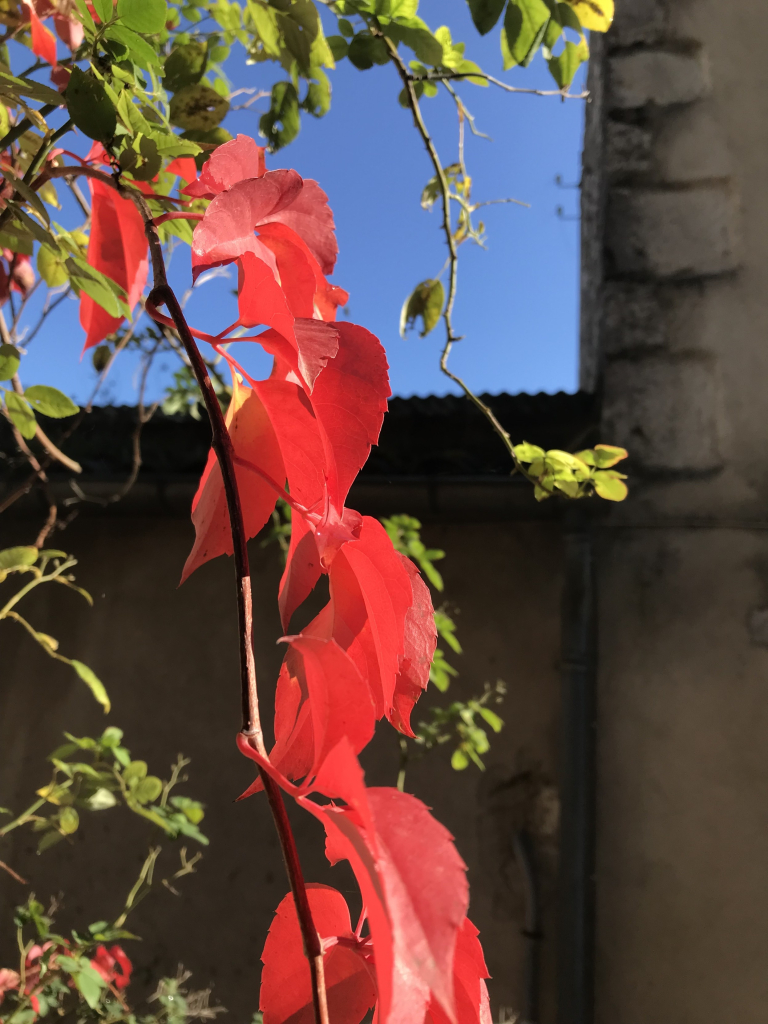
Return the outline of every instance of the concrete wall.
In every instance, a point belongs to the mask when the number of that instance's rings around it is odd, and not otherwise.
[[[768,432],[765,398],[768,375],[768,193],[764,184],[768,154],[768,25],[762,5],[750,0],[618,0],[616,22],[591,72],[597,99],[590,109],[585,160],[585,328],[583,334],[583,383],[603,393],[603,439],[631,449],[632,497],[625,507],[614,509],[601,528],[598,714],[596,1024],[687,1024],[711,1019],[763,1024],[768,1018],[768,801],[766,579]]]
[[[109,688],[115,708],[106,721],[71,671],[42,655],[14,623],[1,623],[2,677],[0,699],[0,804],[20,809],[49,777],[42,758],[59,743],[62,730],[89,735],[111,721],[123,727],[133,753],[161,775],[180,750],[193,759],[186,791],[207,803],[205,830],[212,838],[196,877],[181,880],[181,899],[161,888],[140,907],[129,924],[145,941],[130,948],[143,985],[184,963],[199,986],[214,985],[214,998],[231,1010],[231,1019],[246,1022],[257,1007],[260,953],[272,913],[288,888],[264,798],[232,803],[254,776],[249,765],[234,749],[239,710],[233,587],[230,561],[222,559],[203,567],[179,590],[175,586],[193,534],[183,509],[192,489],[166,491],[180,511],[169,514],[167,504],[137,502],[122,515],[84,514],[57,541],[79,556],[78,578],[96,597],[93,610],[68,591],[50,589],[29,603],[29,616],[39,628],[57,633],[64,651],[90,664]],[[442,751],[410,770],[406,783],[451,830],[468,865],[472,891],[471,915],[481,930],[491,972],[494,1015],[505,1006],[508,1018],[522,1007],[525,965],[523,885],[512,847],[515,829],[526,828],[533,834],[543,902],[543,1022],[555,1022],[555,920],[560,603],[562,584],[562,555],[557,521],[511,521],[509,487],[491,489],[506,521],[489,522],[488,508],[469,510],[481,490],[462,485],[451,491],[454,513],[433,514],[424,539],[449,553],[443,565],[448,599],[460,608],[459,631],[465,650],[454,692],[468,697],[499,677],[507,682],[506,729],[494,743],[486,772],[453,773]],[[88,817],[72,841],[36,857],[33,835],[19,830],[2,843],[0,856],[27,878],[41,899],[64,892],[61,928],[115,916],[145,854],[149,831],[117,810]],[[275,601],[280,568],[276,550],[253,545],[258,669],[263,701],[268,708],[281,654],[274,641],[281,634]],[[327,868],[320,828],[309,815],[295,814],[296,827],[308,877],[354,892],[354,880],[343,868]],[[387,725],[364,757],[369,782],[392,785],[397,775],[398,744],[394,732]],[[7,914],[26,891],[0,871],[2,919],[0,964],[13,963],[16,956]],[[25,518],[5,522],[0,546],[26,539],[38,522],[28,511]],[[429,513],[421,493],[402,497],[409,511]],[[163,878],[173,869],[174,852],[161,863]]]

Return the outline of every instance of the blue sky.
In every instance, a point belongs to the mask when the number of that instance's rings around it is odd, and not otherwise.
[[[484,209],[488,249],[466,243],[461,250],[455,328],[465,339],[454,348],[451,365],[477,392],[575,391],[577,378],[578,279],[579,257],[578,189],[557,186],[556,175],[568,186],[578,181],[584,110],[582,101],[507,94],[498,89],[464,85],[459,89],[477,124],[493,141],[467,135],[466,155],[476,200],[514,198],[531,204],[527,209],[510,203]],[[340,255],[333,281],[351,292],[347,318],[375,332],[387,349],[394,395],[449,394],[454,388],[438,369],[442,327],[423,340],[414,331],[403,341],[397,332],[401,303],[418,282],[439,273],[445,259],[437,206],[431,213],[421,209],[418,197],[432,170],[408,112],[398,105],[399,80],[390,66],[359,72],[345,60],[332,75],[332,110],[321,121],[304,116],[298,140],[268,160],[268,168],[291,167],[321,183],[335,213]],[[88,357],[79,361],[83,338],[75,302],[65,302],[32,342],[22,366],[24,384],[54,383],[79,400],[87,398],[96,377]],[[445,21],[483,69],[515,85],[549,89],[553,83],[540,56],[527,68],[502,74],[497,29],[481,39],[471,24],[465,0],[422,0],[419,12],[433,28]],[[192,299],[187,309],[192,323],[206,330],[233,321],[235,277],[206,284]],[[456,159],[457,126],[455,108],[446,93],[422,104],[444,165]],[[136,395],[137,357],[122,354],[100,401],[133,403]],[[273,65],[247,66],[238,56],[226,67],[235,87],[268,87],[276,76]],[[256,137],[264,99],[251,110],[230,114],[225,126]],[[148,398],[160,397],[175,365],[169,356],[155,364],[148,385]],[[189,259],[181,249],[174,254],[171,277],[180,290],[189,284]],[[252,351],[249,365],[266,371],[266,362]]]

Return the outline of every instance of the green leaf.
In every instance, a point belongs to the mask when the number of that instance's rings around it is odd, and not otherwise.
[[[79,816],[77,811],[74,807],[66,806],[61,808],[58,815],[58,822],[60,831],[66,835],[73,834],[77,829],[79,825]]]
[[[114,4],[113,0],[93,0],[93,6],[102,24],[106,24],[112,19],[114,11]]]
[[[545,451],[538,446],[524,442],[513,447],[517,458],[522,462],[527,463],[531,463],[539,459],[543,459],[545,455]]]
[[[79,411],[79,407],[58,389],[43,385],[35,385],[25,390],[25,397],[36,412],[51,418],[63,418],[73,415]]]
[[[353,65],[360,70],[370,69],[374,64],[383,65],[389,61],[389,55],[386,45],[383,40],[366,33],[359,33],[354,36],[349,45],[348,58]]]
[[[570,85],[578,69],[584,61],[588,60],[589,52],[586,41],[582,39],[578,44],[567,40],[563,52],[557,56],[551,57],[548,61],[549,70],[559,87],[563,90]]]
[[[204,810],[203,806],[200,802],[184,796],[171,796],[170,803],[184,814],[191,823],[195,825],[199,824],[204,818]]]
[[[6,570],[24,566],[29,566],[34,565],[38,558],[39,552],[37,548],[32,546],[17,546],[6,549],[0,551],[0,570]]]
[[[203,82],[181,88],[173,97],[170,104],[170,119],[173,124],[187,130],[208,131],[216,127],[226,115],[229,109],[229,101]]]
[[[124,290],[115,282],[104,274],[87,264],[85,260],[80,257],[69,257],[65,262],[73,287],[77,292],[84,291],[96,302],[112,316],[117,317],[130,315],[130,311],[122,298],[125,294]]]
[[[354,29],[351,23],[347,19],[339,18],[338,21],[338,27],[342,37],[351,38],[354,34]],[[328,37],[329,44],[332,37]]]
[[[74,983],[91,1009],[95,1010],[100,1001],[102,992],[107,983],[90,965],[87,961],[81,960],[80,969],[72,975]]]
[[[140,781],[133,792],[134,798],[141,804],[151,803],[159,797],[163,789],[163,785],[160,779],[155,776],[149,775]]]
[[[111,726],[105,729],[99,741],[102,746],[112,749],[118,746],[122,741],[124,733],[119,727]]]
[[[400,328],[401,337],[405,337],[406,332],[414,326],[417,318],[421,318],[423,326],[420,336],[425,337],[432,331],[437,324],[441,315],[444,303],[444,289],[441,281],[437,279],[429,279],[420,283],[406,301],[401,309]]]
[[[37,265],[40,275],[47,285],[52,288],[58,287],[64,284],[69,280],[69,276],[64,265],[64,260],[58,250],[54,251],[48,245],[44,245],[39,248],[37,259]]]
[[[594,487],[597,495],[605,500],[618,502],[622,501],[627,497],[628,491],[627,485],[623,482],[627,477],[613,470],[597,470],[593,476]]]
[[[207,47],[195,39],[188,43],[175,47],[166,59],[164,65],[164,77],[163,84],[168,91],[173,93],[184,87],[198,83],[205,72],[207,57]]]
[[[479,713],[482,717],[493,730],[498,734],[503,728],[503,720],[491,710],[483,705],[478,708]]]
[[[456,748],[453,753],[451,759],[451,765],[454,770],[459,771],[463,770],[469,766],[469,758],[462,748]]]
[[[161,56],[148,42],[135,32],[120,23],[109,28],[106,33],[107,39],[115,41],[126,48],[129,58],[141,67],[148,69],[160,66]]]
[[[272,91],[270,110],[261,117],[259,124],[260,132],[268,141],[270,151],[275,152],[292,141],[297,135],[300,129],[300,118],[298,98],[295,88],[291,82],[283,81],[273,84]]]
[[[601,444],[596,444],[593,450],[587,450],[576,453],[577,457],[589,465],[594,466],[600,469],[607,469],[615,465],[619,462],[628,457],[628,453],[626,449],[619,447]]]
[[[17,253],[32,256],[34,249],[34,240],[31,234],[26,233],[19,225],[9,225],[8,230],[0,232],[0,247],[4,248],[8,248]]]
[[[154,34],[162,32],[168,17],[168,13],[166,0],[118,0],[117,8],[118,16],[126,27],[140,33],[147,34]]]
[[[82,680],[88,686],[97,702],[103,706],[106,714],[111,710],[111,703],[104,685],[90,668],[81,662],[75,659],[71,659],[70,663]]]
[[[438,41],[426,27],[399,24],[394,22],[387,27],[386,34],[396,44],[402,43],[409,47],[424,64],[436,66],[443,62],[444,53],[442,44]],[[417,22],[421,19],[413,19]]]
[[[3,344],[0,348],[0,381],[7,381],[14,377],[18,370],[20,363],[20,357],[15,346],[8,344]]]
[[[28,440],[35,436],[37,424],[33,411],[25,399],[14,392],[5,392],[5,399],[6,407],[11,420],[18,430],[22,437]]]
[[[501,39],[505,71],[516,64],[527,66],[535,54],[543,38],[550,16],[550,10],[544,0],[510,0],[506,13]]]
[[[476,28],[481,35],[487,34],[495,25],[501,16],[506,0],[468,0],[471,16]]]
[[[62,105],[62,98],[60,94],[51,88],[33,80],[15,77],[8,71],[0,70],[0,89],[7,92],[12,96],[16,94],[29,97],[39,102],[57,107]]]
[[[322,117],[329,111],[331,98],[331,89],[329,80],[323,71],[317,67],[315,71],[316,81],[311,81],[308,86],[306,95],[300,106],[312,116],[318,118]]]
[[[343,59],[348,55],[349,45],[345,39],[339,35],[330,35],[326,40],[331,51],[334,61],[339,61]]]
[[[148,767],[146,762],[142,760],[135,760],[130,762],[123,772],[123,777],[126,783],[138,782],[147,777]]]
[[[458,655],[463,653],[461,645],[458,639],[455,635],[456,626],[454,620],[443,611],[435,610],[434,615],[436,628],[439,635]]]
[[[75,125],[90,138],[107,144],[114,136],[117,125],[117,116],[115,108],[108,96],[103,84],[92,75],[81,71],[77,66],[73,66],[69,82],[64,94],[69,114]]]

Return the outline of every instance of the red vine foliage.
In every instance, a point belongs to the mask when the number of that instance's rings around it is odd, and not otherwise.
[[[182,196],[210,201],[205,211],[164,215],[197,219],[192,248],[193,277],[220,264],[238,264],[238,318],[215,336],[191,329],[192,337],[210,343],[232,368],[233,392],[225,423],[230,437],[246,537],[254,537],[268,521],[279,496],[288,501],[293,513],[291,543],[278,595],[286,652],[277,682],[273,748],[266,758],[243,733],[237,740],[243,754],[257,763],[261,774],[242,797],[261,792],[268,778],[324,825],[328,861],[349,860],[360,887],[364,910],[353,932],[345,898],[336,890],[312,884],[305,891],[323,955],[328,1017],[334,1024],[358,1024],[374,1005],[377,1023],[490,1024],[486,968],[476,930],[469,920],[466,869],[448,832],[419,800],[394,788],[367,788],[357,756],[372,738],[377,720],[386,717],[397,730],[411,736],[410,712],[427,683],[436,637],[430,594],[414,564],[396,551],[380,523],[345,506],[349,489],[378,438],[390,393],[385,353],[379,340],[361,326],[335,320],[337,307],[347,301],[347,293],[328,282],[337,254],[333,217],[320,185],[289,170],[267,171],[262,148],[243,135],[217,149],[196,178],[189,160],[172,167],[186,182]],[[309,1024],[317,1014],[296,904],[289,894],[279,905],[264,948],[261,1000],[265,1024]],[[138,207],[98,180],[92,181],[93,223],[87,260],[124,287],[130,306],[136,303],[147,274],[147,247]],[[208,560],[234,550],[222,469],[212,448],[191,509],[196,538],[183,570],[182,581]],[[230,351],[229,343],[261,345],[275,359],[268,379],[254,380]],[[290,619],[325,574],[331,599],[299,634],[290,634]],[[119,324],[85,296],[80,312],[90,348]],[[160,323],[175,326],[149,299],[146,310]],[[258,328],[261,333],[231,337],[233,330]]]

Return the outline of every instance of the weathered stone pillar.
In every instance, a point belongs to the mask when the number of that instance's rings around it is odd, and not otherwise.
[[[598,529],[598,649],[595,1024],[679,1024],[723,1020],[762,1024],[768,1019],[768,346],[768,19],[755,0],[617,0],[617,18],[591,69],[594,101],[589,109],[584,172],[583,233],[582,387],[602,393],[602,440],[630,448],[631,499],[608,513]]]

